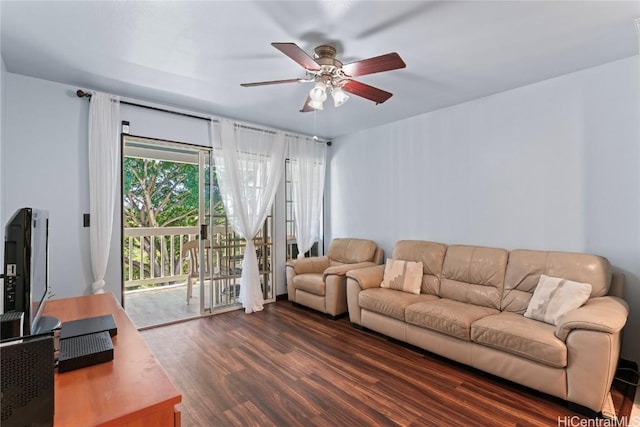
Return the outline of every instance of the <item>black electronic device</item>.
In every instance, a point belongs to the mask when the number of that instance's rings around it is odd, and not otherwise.
[[[60,352],[58,358],[58,372],[62,373],[106,362],[113,360],[114,351],[110,335],[108,331],[104,331],[91,334],[77,336],[60,340]]]
[[[12,340],[3,340],[0,344],[0,425],[4,427],[45,426],[53,426],[54,412],[54,339],[52,333],[44,335],[30,336]]]
[[[3,313],[0,317],[0,339],[4,340],[23,336],[24,314],[23,312],[14,311],[12,312]]]
[[[42,316],[42,311],[46,303],[49,292],[49,215],[47,210],[28,208],[22,208],[17,210],[5,226],[4,258],[4,298],[3,313],[24,312],[24,318],[23,335],[46,333],[59,326],[59,321],[52,317]]]
[[[117,329],[113,314],[99,316],[70,321],[62,322],[60,332],[60,339],[64,339],[98,332],[107,331],[111,337],[117,335]]]

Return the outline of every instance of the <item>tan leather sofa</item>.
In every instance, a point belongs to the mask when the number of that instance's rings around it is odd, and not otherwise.
[[[611,386],[619,356],[622,329],[628,316],[628,305],[621,299],[624,276],[612,273],[609,261],[601,256],[574,253],[527,250],[512,250],[462,245],[452,245],[423,241],[399,241],[395,247],[391,258],[423,263],[423,277],[420,295],[380,287],[383,277],[384,265],[348,272],[347,289],[349,314],[351,322],[448,358],[596,411],[600,412]],[[592,293],[585,305],[566,314],[556,326],[523,316],[541,274],[592,284]]]
[[[336,238],[331,242],[326,256],[304,258],[286,262],[286,275],[289,301],[303,305],[319,311],[334,318],[347,312],[346,287],[346,273],[350,270],[378,265],[383,262],[384,252],[376,243],[370,240],[351,238]]]

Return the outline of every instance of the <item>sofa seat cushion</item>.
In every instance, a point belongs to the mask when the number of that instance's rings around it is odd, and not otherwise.
[[[497,309],[470,304],[448,299],[440,299],[436,300],[419,302],[411,305],[406,309],[406,322],[418,326],[432,330],[464,340],[470,341],[470,329],[473,322],[484,317],[493,315],[499,313]]]
[[[435,300],[439,297],[431,295],[419,294],[413,294],[396,290],[381,288],[370,288],[360,292],[358,298],[358,303],[361,308],[403,321],[405,321],[405,309],[409,306],[420,301]]]
[[[302,290],[314,294],[324,296],[325,294],[325,284],[322,273],[308,273],[306,274],[296,275],[293,279],[293,284],[295,289]]]
[[[520,314],[503,312],[496,315],[483,318],[473,323],[471,327],[471,338],[474,342],[541,363],[552,367],[563,368],[567,366],[567,349],[563,341],[557,338],[554,333],[555,326],[527,318]]]

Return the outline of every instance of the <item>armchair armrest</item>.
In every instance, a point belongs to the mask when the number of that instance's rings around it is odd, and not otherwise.
[[[371,267],[354,270],[352,270],[347,273],[347,277],[356,281],[361,289],[366,289],[370,288],[379,287],[382,282],[384,273],[385,265],[376,265]]]
[[[325,278],[329,275],[337,275],[344,276],[348,271],[355,270],[374,266],[377,265],[373,262],[359,262],[361,263],[345,264],[330,267],[325,270],[323,275]]]
[[[592,298],[583,306],[566,314],[561,319],[555,330],[555,335],[560,339],[565,341],[570,332],[575,329],[583,329],[614,334],[619,332],[624,326],[627,320],[628,312],[628,304],[620,298],[609,296],[600,297]]]
[[[330,264],[328,256],[321,256],[319,257],[315,257],[301,258],[296,260],[288,261],[286,264],[287,267],[293,268],[296,274],[317,273],[322,273],[328,268]]]

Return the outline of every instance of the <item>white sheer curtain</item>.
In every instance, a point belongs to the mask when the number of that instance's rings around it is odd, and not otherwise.
[[[118,182],[120,160],[119,121],[119,97],[101,93],[94,93],[91,97],[88,123],[89,133],[88,149],[90,202],[90,241],[91,259],[94,278],[92,285],[92,290],[94,294],[104,293],[105,283],[104,279],[109,255]]]
[[[326,164],[326,144],[307,138],[288,136],[289,158],[291,174],[292,193],[296,243],[298,247],[298,258],[304,258],[306,252],[310,250],[314,243],[320,239],[321,224]]]
[[[262,310],[264,301],[261,288],[257,257],[253,239],[261,228],[271,208],[282,173],[285,157],[286,144],[284,134],[251,129],[222,118],[219,124],[212,124],[213,146],[213,154],[220,191],[227,217],[235,232],[241,235],[247,241],[243,261],[241,283],[239,296],[246,313]]]

